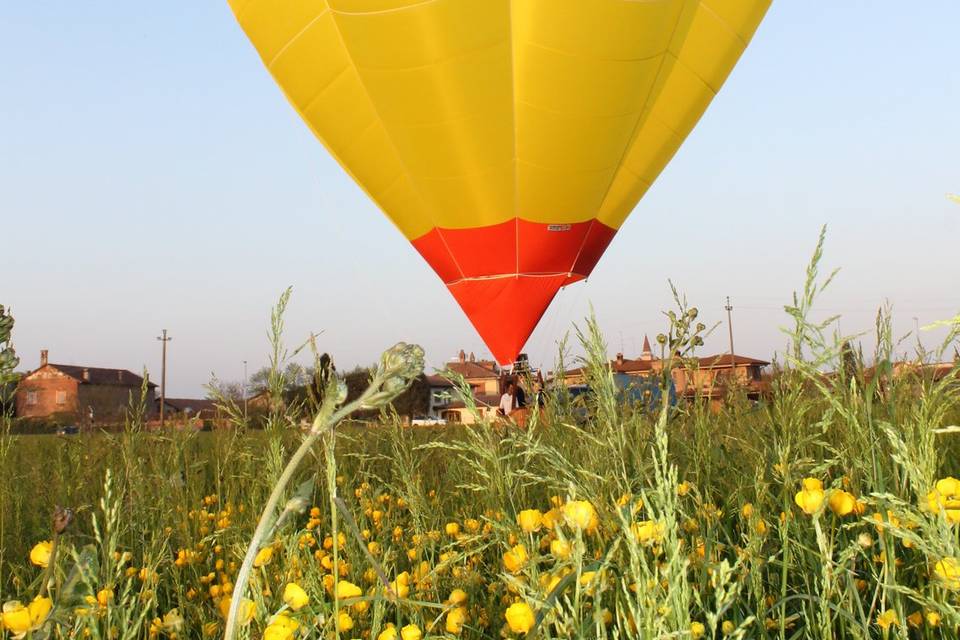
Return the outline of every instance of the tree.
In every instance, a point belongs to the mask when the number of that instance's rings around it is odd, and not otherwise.
[[[20,364],[12,344],[12,332],[14,324],[14,319],[1,304],[0,306],[0,417],[7,418],[13,413],[13,393],[19,380],[19,375],[13,370]]]

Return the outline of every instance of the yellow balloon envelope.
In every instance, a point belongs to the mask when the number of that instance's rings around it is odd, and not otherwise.
[[[622,223],[693,128],[743,52],[770,3],[763,0],[230,0],[231,8],[272,75],[311,130],[437,272],[501,364],[513,361],[560,287],[588,276]]]

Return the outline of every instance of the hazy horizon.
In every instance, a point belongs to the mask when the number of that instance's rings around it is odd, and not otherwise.
[[[180,3],[159,6],[16,5],[0,9],[0,52],[7,61],[0,112],[0,300],[16,317],[14,340],[23,370],[37,367],[40,349],[49,349],[51,362],[148,370],[160,381],[160,329],[169,329],[168,396],[198,397],[212,374],[231,382],[267,363],[269,310],[286,286],[295,287],[287,316],[287,343],[295,347],[313,331],[341,369],[373,363],[383,349],[400,340],[423,344],[430,367],[439,367],[462,349],[482,357],[490,354],[436,275],[316,141],[280,93],[224,3]],[[871,331],[878,306],[891,302],[898,336],[958,313],[960,206],[944,194],[959,191],[960,124],[956,115],[960,88],[959,4],[941,0],[907,12],[894,2],[774,3],[746,53],[700,123],[623,227],[587,283],[574,284],[559,294],[524,349],[534,363],[551,369],[558,339],[593,308],[611,349],[636,357],[645,333],[652,339],[664,328],[661,312],[672,304],[668,278],[700,309],[704,323],[726,322],[725,298],[733,302],[736,352],[765,359],[784,346],[785,305],[800,286],[821,225],[829,225],[822,271],[842,270],[816,308],[818,319],[840,313],[843,334]],[[703,355],[728,351],[726,326],[721,324],[702,350]],[[922,333],[930,347],[944,335],[938,330]]]

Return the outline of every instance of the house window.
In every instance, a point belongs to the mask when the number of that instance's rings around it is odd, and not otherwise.
[[[62,405],[66,404],[66,391],[59,390],[61,391],[56,391],[56,405]]]
[[[31,406],[38,404],[37,391],[28,391],[26,395],[26,405]]]

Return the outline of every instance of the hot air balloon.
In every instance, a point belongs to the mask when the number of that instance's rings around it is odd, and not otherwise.
[[[770,3],[765,0],[229,0],[235,16],[291,104],[333,156],[406,237],[440,277],[500,364],[512,363],[560,288],[588,277],[618,229],[693,128],[743,52]]]

